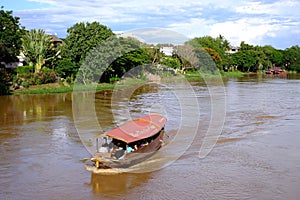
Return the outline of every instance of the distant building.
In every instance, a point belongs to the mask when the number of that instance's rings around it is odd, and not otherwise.
[[[172,44],[161,44],[160,47],[160,53],[161,51],[164,55],[168,56],[172,56],[175,49],[175,46]]]
[[[17,68],[19,66],[23,66],[23,65],[25,61],[25,56],[21,51],[19,56],[17,56],[18,60],[17,62],[6,63],[1,61],[1,64],[5,66],[5,68],[9,69],[10,68]]]
[[[226,53],[233,54],[233,53],[237,53],[240,49],[240,47],[232,46],[230,46],[230,50],[226,51]]]
[[[57,46],[65,44],[64,41],[59,38],[55,35],[49,34],[49,38],[50,36],[53,42],[54,47],[58,47]]]

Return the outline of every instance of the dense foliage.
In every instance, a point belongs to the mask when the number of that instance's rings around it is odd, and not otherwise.
[[[88,52],[89,52],[103,41],[114,35],[112,31],[107,27],[103,25],[98,22],[86,23],[80,22],[67,29],[68,35],[65,40],[65,43],[62,54],[62,57],[70,60],[76,66],[75,75],[78,69],[85,58]],[[70,73],[66,75],[71,75]]]
[[[125,72],[129,70],[135,66],[143,64],[151,61],[151,57],[143,47],[141,43],[137,40],[132,38],[125,38],[111,37],[104,41],[91,50],[87,55],[82,64],[77,76],[77,80],[85,84],[93,82],[103,81],[108,82],[111,77],[121,77]]]
[[[2,6],[0,12],[0,62],[6,62],[4,63],[14,62],[18,61],[17,56],[19,55],[22,42],[21,43],[21,38],[23,33],[23,29],[20,25],[19,20],[19,18],[12,15],[12,11],[5,11]]]
[[[9,80],[9,76],[7,72],[3,70],[0,70],[0,95],[4,95],[9,94],[9,89],[7,85],[7,83]]]
[[[294,70],[298,72],[300,72],[300,48],[297,44],[296,46],[293,46],[287,49],[283,52],[284,63],[284,67],[285,65],[287,69]]]
[[[46,60],[53,58],[53,56],[57,55],[56,49],[53,46],[53,42],[50,36],[46,34],[43,30],[39,29],[37,30],[33,29],[25,34],[22,39],[22,51],[25,56],[25,59],[28,64],[35,67],[35,71],[37,74],[41,70],[43,65],[45,64]]]
[[[68,58],[64,58],[60,60],[59,60],[57,65],[56,66],[55,70],[60,77],[62,78],[73,77],[75,76],[77,72],[75,63],[70,60],[72,59]]]
[[[227,56],[226,51],[228,51],[230,47],[229,48],[229,43],[224,37],[220,35],[220,36],[216,38],[210,37],[212,36],[207,36],[195,38],[189,41],[189,42],[198,52],[204,49],[209,54],[216,65],[219,69],[222,69],[222,62],[227,59],[226,58]]]
[[[16,75],[13,79],[13,87],[18,88],[21,86],[26,88],[30,86],[31,85],[37,85],[49,83],[53,83],[57,81],[57,77],[55,72],[50,69],[45,67],[43,68],[38,72],[34,72],[34,67],[32,66],[21,66],[16,68],[17,76]]]

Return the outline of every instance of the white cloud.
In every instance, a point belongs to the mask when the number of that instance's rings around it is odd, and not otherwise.
[[[251,2],[247,2],[243,5],[239,6],[236,7],[236,12],[244,14],[260,14],[279,15],[287,15],[285,16],[291,15],[295,15],[299,16],[298,11],[299,13],[300,3],[299,1],[291,0],[279,0],[281,1],[276,1],[266,4],[260,1]]]
[[[156,28],[146,28],[144,29],[139,29],[128,31],[123,34],[125,36],[133,36],[137,38],[141,41],[149,43],[156,44],[160,43],[163,44],[167,43],[176,44],[182,44],[190,39],[185,36],[185,35],[179,33],[168,29]]]
[[[274,0],[262,1],[256,0],[252,1],[236,0],[212,0],[208,1],[200,0],[136,0],[125,1],[121,0],[91,0],[87,1],[71,0],[28,0],[43,5],[47,4],[51,6],[43,9],[20,11],[13,12],[21,18],[21,23],[28,28],[42,28],[50,31],[57,32],[60,37],[66,36],[66,29],[76,23],[83,21],[97,21],[111,28],[115,31],[124,31],[133,29],[153,27],[167,28],[185,35],[189,37],[200,37],[206,35],[216,36],[220,34],[224,35],[231,43],[238,44],[242,41],[249,43],[258,44],[265,41],[272,41],[274,44],[282,42],[276,40],[279,35],[281,40],[290,34],[294,34],[290,43],[299,44],[300,38],[295,36],[300,32],[300,16],[298,13],[300,9],[300,2],[297,0]]]
[[[210,33],[210,24],[213,24],[214,22],[209,20],[198,18],[192,18],[185,22],[175,22],[171,24],[168,25],[169,28],[173,30],[181,33],[185,35],[190,38],[196,37],[200,37],[205,35],[209,35]]]
[[[269,21],[259,18],[243,18],[236,21],[229,21],[222,23],[217,23],[211,26],[210,36],[211,35],[215,37],[221,34],[233,44],[231,45],[239,45],[241,41],[245,41],[247,43],[258,45],[264,42],[262,41],[265,37],[276,37],[276,33],[279,31],[287,31],[280,25],[275,23],[274,25],[273,20]]]

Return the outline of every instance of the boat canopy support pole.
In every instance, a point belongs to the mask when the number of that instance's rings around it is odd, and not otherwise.
[[[99,146],[98,137],[96,140],[96,152],[99,153]]]

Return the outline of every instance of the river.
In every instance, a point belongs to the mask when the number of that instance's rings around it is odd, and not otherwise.
[[[218,86],[209,89],[202,83],[192,83],[193,96],[182,85],[175,85],[172,89],[167,85],[147,85],[137,88],[132,92],[125,91],[120,95],[115,96],[112,90],[97,92],[95,96],[95,116],[90,119],[88,92],[80,94],[82,103],[74,107],[74,93],[55,94],[0,96],[0,153],[0,199],[147,199],[298,199],[300,184],[300,77],[277,78],[252,75],[224,81],[224,95],[220,100],[224,108],[213,107],[211,94]],[[167,141],[165,146],[149,161],[137,167],[143,170],[111,175],[102,175],[92,174],[84,169],[84,159],[90,157],[89,148],[94,148],[82,135],[86,132],[96,135],[99,130],[89,124],[96,118],[104,132],[124,122],[130,117],[134,118],[151,112],[159,112],[166,115],[169,119],[166,126]],[[200,156],[200,151],[208,137],[209,129],[213,133],[217,143],[210,148],[207,154]],[[215,121],[222,125],[220,133],[218,128],[211,126]],[[154,161],[163,165],[153,165]]]

